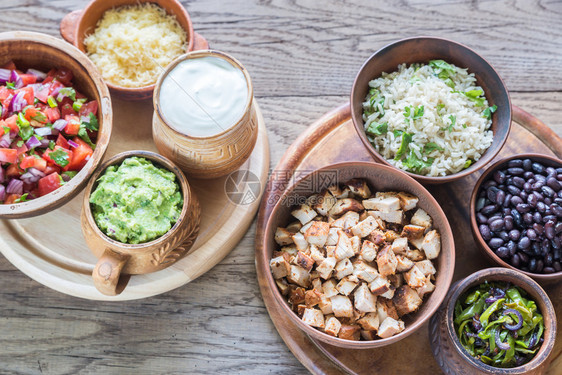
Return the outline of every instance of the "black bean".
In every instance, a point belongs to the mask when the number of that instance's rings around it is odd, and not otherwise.
[[[497,211],[498,207],[498,206],[494,204],[495,205],[488,205],[482,208],[481,213],[485,215],[489,215]]]
[[[497,194],[496,195],[496,203],[499,205],[503,205],[504,201],[504,200],[506,196],[505,192],[502,190],[498,190]]]
[[[535,178],[538,183],[539,181],[543,183],[544,186],[546,183],[546,179],[548,179],[544,176],[539,174],[534,176],[536,177]]]
[[[529,263],[529,267],[528,267],[530,272],[535,272],[537,267],[537,262],[535,258],[532,258]]]
[[[553,263],[553,268],[554,268],[556,272],[558,272],[562,271],[562,266],[560,262],[557,261]]]
[[[487,217],[481,213],[480,212],[476,214],[476,219],[479,224],[486,224],[488,221]]]
[[[513,195],[511,199],[511,204],[514,206],[516,206],[523,203],[524,202],[522,198],[518,195]]]
[[[517,210],[513,209],[511,211],[511,216],[512,214],[515,224],[519,227],[523,227],[523,219],[521,215]]]
[[[507,171],[510,174],[515,176],[520,175],[522,175],[525,171],[524,172],[523,168],[515,167],[511,167],[513,168],[508,168]]]
[[[541,244],[537,242],[533,242],[531,247],[531,251],[530,252],[534,255],[538,257],[544,255],[542,251]]]
[[[558,190],[557,196],[560,198],[562,198],[562,188],[559,192]]]
[[[533,223],[533,215],[529,213],[525,213],[524,215],[523,213],[523,221],[528,225],[532,225]]]
[[[537,162],[533,162],[535,163],[532,163],[532,169],[535,173],[539,173],[539,174],[544,172],[544,168],[545,169],[543,165]]]
[[[534,173],[529,171],[527,171],[523,174],[523,178],[526,178],[524,179],[529,180],[534,177]]]
[[[481,210],[484,207],[485,203],[485,198],[481,197],[483,198],[478,198],[477,202],[476,203],[475,208],[477,212]]]
[[[559,205],[562,205],[562,198],[559,198],[557,197],[553,199],[553,202]]]
[[[521,213],[527,213],[529,212],[531,208],[528,204],[524,203],[518,203],[516,206],[516,210]]]
[[[508,242],[509,240],[509,236],[507,232],[508,231],[500,231],[498,234],[498,235],[504,242]]]
[[[528,197],[529,194],[526,192],[522,191],[519,196],[520,196],[523,201],[526,201]]]
[[[511,240],[507,242],[506,246],[509,251],[510,255],[514,255],[517,251],[517,244],[513,241]]]
[[[523,160],[519,159],[515,159],[508,161],[507,166],[508,168],[521,167],[523,166]]]
[[[554,215],[546,215],[544,216],[543,217],[543,222],[545,222],[545,223],[549,221],[550,221],[556,222],[557,221],[557,217]],[[544,213],[548,213],[548,209],[547,212]]]
[[[489,189],[488,188],[493,186],[497,186],[497,183],[493,180],[487,180],[487,181],[483,183],[482,187],[485,189]]]
[[[552,204],[550,207],[552,213],[559,217],[562,217],[562,207],[556,204]]]
[[[538,237],[537,233],[532,229],[528,229],[526,232],[527,238],[528,236],[531,241],[535,241]]]
[[[521,262],[525,263],[525,264],[529,262],[529,258],[530,259],[528,255],[522,252],[519,252],[518,255],[521,261]]]
[[[488,226],[486,225],[480,225],[479,228],[480,233],[482,237],[485,241],[490,241],[492,237],[491,232]]]
[[[544,258],[544,261],[545,265],[550,266],[553,264],[553,257],[552,253],[548,253]]]
[[[488,242],[489,246],[493,249],[497,249],[498,248],[504,244],[504,241],[500,238],[494,237]]]
[[[544,263],[542,259],[538,259],[540,260],[537,260],[536,272],[539,273],[541,273],[542,272],[544,267]]]
[[[504,227],[504,220],[500,218],[496,219],[493,219],[495,220],[489,222],[489,228],[494,232],[496,232],[502,230]]]
[[[551,239],[551,245],[552,249],[553,249],[557,250],[562,248],[562,242],[559,237],[555,237],[552,241]]]
[[[562,256],[562,250],[560,249],[554,249],[553,254],[553,258],[556,260],[560,260]]]
[[[544,232],[544,226],[539,223],[535,222],[533,225],[533,228],[537,233],[538,234],[542,236]]]
[[[505,247],[501,247],[496,250],[496,256],[497,254],[500,258],[504,258],[505,259],[509,257],[509,252],[507,248]]]
[[[504,219],[504,223],[505,227],[506,230],[510,231],[514,228],[514,224],[513,217],[510,215],[506,215]]]
[[[556,270],[552,267],[544,267],[542,271],[543,273],[548,274],[556,272],[554,271]]]
[[[546,182],[547,186],[557,192],[561,189],[561,186],[557,179],[554,177],[549,177]]]
[[[535,211],[535,213],[533,215],[533,220],[534,222],[539,224],[542,223],[542,217],[540,213]]]
[[[558,222],[555,226],[555,232],[556,234],[560,234],[562,231],[562,222]]]
[[[532,167],[532,163],[531,159],[524,159],[523,161],[523,165],[522,165],[525,171],[530,171]]]
[[[488,218],[488,223],[490,223],[495,220],[498,219],[502,219],[502,217],[501,213],[495,213]]]
[[[513,185],[508,185],[506,189],[510,193],[514,196],[518,196],[521,192],[521,190],[515,186]]]
[[[547,207],[545,203],[540,201],[537,204],[536,210],[537,208],[538,212],[543,213],[545,212]]]
[[[556,174],[557,173],[555,168],[549,166],[549,167],[546,168],[547,176],[555,176]]]
[[[550,251],[551,247],[550,243],[548,239],[544,239],[541,244],[541,253],[544,255],[548,253]]]
[[[518,254],[514,254],[511,258],[510,262],[512,266],[516,267],[517,268],[519,267],[521,262],[520,263],[520,258]]]
[[[531,244],[531,242],[528,237],[524,236],[522,237],[521,237],[518,243],[518,248],[521,250],[526,250],[530,248]],[[502,239],[502,243],[503,245],[503,241]],[[494,240],[493,238],[492,240]]]
[[[491,186],[487,191],[487,197],[492,203],[496,203],[496,200],[497,192],[500,191],[497,187]]]
[[[498,184],[502,184],[506,180],[506,176],[504,172],[500,170],[498,170],[494,172],[494,179]]]
[[[552,240],[554,238],[555,234],[555,225],[554,221],[550,220],[549,220],[545,223],[544,227],[545,231],[545,235],[548,239]]]
[[[537,196],[533,194],[529,194],[528,198],[527,199],[527,204],[534,208],[537,205],[538,201]]]
[[[544,196],[538,192],[534,191],[533,190],[532,195],[536,197],[537,201],[537,203],[540,201],[544,201]]]
[[[531,189],[534,190],[539,191],[539,189],[541,189],[544,185],[545,184],[541,181],[537,181],[531,185]]]
[[[541,189],[542,193],[548,197],[554,197],[556,194],[554,190],[548,186],[543,186],[539,189]]]
[[[511,205],[511,201],[512,195],[509,193],[507,193],[504,199],[503,206],[505,207],[509,207],[510,203]]]
[[[519,230],[515,229],[514,229],[509,232],[509,238],[514,241],[517,241],[520,237],[521,234]]]
[[[520,189],[524,187],[525,181],[522,177],[516,176],[514,177],[513,178],[513,183],[516,187],[520,188]]]

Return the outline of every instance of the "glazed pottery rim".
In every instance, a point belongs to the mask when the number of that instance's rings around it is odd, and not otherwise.
[[[446,321],[448,334],[450,336],[454,346],[459,355],[477,369],[481,369],[490,373],[498,373],[499,370],[504,374],[521,374],[522,367],[526,366],[530,367],[525,371],[531,371],[541,365],[548,357],[554,348],[555,336],[557,325],[555,316],[549,320],[551,323],[549,327],[545,327],[543,335],[543,342],[539,350],[535,355],[532,360],[516,367],[510,367],[506,368],[490,366],[472,357],[461,344],[456,332],[453,321],[454,307],[458,299],[470,288],[474,286],[479,285],[486,281],[496,281],[497,276],[505,276],[512,277],[515,281],[509,281],[514,285],[522,289],[531,296],[530,288],[541,297],[541,301],[535,301],[536,304],[543,317],[543,322],[545,322],[545,313],[541,308],[541,302],[544,303],[545,307],[553,312],[555,311],[551,301],[547,294],[536,281],[520,272],[508,268],[496,267],[492,268],[485,268],[475,272],[464,278],[457,283],[452,290],[452,294],[446,303],[447,309]],[[489,276],[481,276],[489,272],[494,272],[494,274]],[[546,341],[548,328],[548,338],[552,337],[552,340]]]
[[[165,69],[160,75],[156,83],[153,98],[153,104],[155,112],[162,124],[174,132],[180,137],[196,140],[212,140],[228,133],[238,125],[246,117],[252,106],[253,102],[253,86],[251,78],[246,68],[234,57],[224,52],[211,49],[193,51],[183,54],[175,58]],[[199,136],[189,135],[179,131],[173,126],[168,123],[160,105],[160,91],[163,81],[178,64],[189,59],[203,58],[201,57],[215,57],[226,61],[242,72],[246,81],[248,92],[244,108],[240,116],[230,125],[220,132],[207,136]]]
[[[506,85],[502,78],[487,60],[471,48],[463,44],[447,38],[443,38],[432,36],[415,36],[401,39],[387,44],[379,49],[366,59],[360,68],[354,80],[352,87],[350,96],[351,118],[354,124],[356,130],[362,142],[372,156],[378,161],[393,168],[397,169],[411,177],[423,183],[432,184],[438,184],[450,182],[467,176],[481,169],[491,162],[504,146],[511,131],[512,114],[511,99]],[[364,123],[362,118],[363,110],[356,114],[354,102],[354,94],[360,83],[358,80],[362,73],[372,61],[377,58],[388,49],[406,43],[415,41],[418,40],[430,40],[439,41],[446,44],[453,44],[471,53],[483,62],[483,63],[497,79],[501,83],[500,87],[505,94],[508,105],[506,109],[508,117],[505,137],[499,139],[497,147],[489,152],[492,145],[481,155],[480,159],[469,167],[458,172],[444,176],[426,176],[403,170],[389,163],[375,148],[368,140],[365,133]],[[498,129],[500,125],[496,117],[492,117],[492,126],[495,122]],[[483,88],[486,98],[490,98],[490,93]],[[498,137],[494,133],[493,138]],[[374,77],[368,81],[378,78]],[[359,99],[363,102],[364,98]]]
[[[479,248],[487,254],[494,262],[503,267],[513,270],[540,281],[546,281],[562,279],[562,271],[547,274],[543,273],[534,273],[522,270],[511,265],[496,255],[483,239],[478,228],[478,224],[476,221],[476,216],[475,207],[478,194],[484,181],[488,177],[499,168],[511,160],[516,159],[530,159],[534,161],[538,158],[542,158],[558,164],[562,168],[562,161],[554,156],[537,153],[524,153],[522,154],[512,155],[501,159],[488,166],[484,172],[479,178],[475,184],[472,192],[469,204],[470,216],[470,223],[473,234]]]
[[[99,97],[99,111],[97,117],[99,122],[103,124],[96,140],[96,147],[90,160],[70,181],[48,194],[28,201],[4,205],[0,205],[0,217],[10,219],[13,213],[13,218],[26,218],[48,213],[67,203],[87,186],[89,179],[95,172],[107,149],[113,126],[112,122],[113,118],[112,107],[109,90],[94,64],[76,47],[67,43],[62,40],[46,34],[32,31],[8,31],[0,33],[0,43],[6,43],[23,42],[45,46],[50,50],[59,52],[79,65],[92,82],[92,86]],[[36,213],[46,208],[49,211]],[[51,203],[54,198],[56,203]],[[107,142],[102,141],[107,138]]]
[[[317,169],[301,177],[288,189],[282,193],[280,198],[272,209],[264,229],[266,234],[262,240],[262,254],[264,263],[267,287],[271,289],[276,302],[290,319],[304,332],[309,336],[320,341],[339,347],[354,349],[367,349],[386,346],[399,341],[411,335],[423,326],[439,308],[445,299],[453,279],[455,262],[455,247],[453,234],[448,220],[442,208],[433,196],[421,183],[397,169],[372,161],[347,161],[327,165]],[[361,166],[365,169],[372,168],[384,170],[391,174],[399,175],[401,179],[411,182],[414,186],[437,211],[438,215],[443,219],[444,228],[439,228],[442,240],[445,232],[450,239],[450,245],[446,251],[450,252],[451,265],[445,264],[451,271],[448,278],[443,280],[439,285],[435,284],[435,293],[438,288],[444,292],[442,298],[434,301],[432,306],[428,306],[424,317],[418,321],[407,326],[402,332],[387,338],[379,338],[375,340],[350,340],[334,337],[304,323],[289,307],[287,302],[281,294],[272,275],[269,265],[272,256],[267,245],[270,239],[274,234],[271,217],[283,206],[283,198],[294,193],[299,183],[315,174],[328,169],[339,169],[350,165]],[[445,251],[443,245],[441,251]]]
[[[181,222],[186,219],[190,204],[193,199],[189,184],[183,172],[171,161],[165,157],[155,152],[142,150],[131,150],[120,152],[104,162],[95,172],[89,182],[85,190],[85,198],[88,197],[86,205],[86,198],[84,201],[83,207],[86,219],[95,234],[106,242],[105,243],[117,248],[122,252],[129,252],[148,251],[152,246],[162,244],[175,236],[180,229]],[[182,194],[183,202],[182,210],[178,219],[170,229],[164,234],[150,241],[136,244],[123,243],[108,236],[99,228],[94,218],[89,201],[89,197],[97,185],[99,178],[106,170],[109,166],[120,164],[126,159],[134,156],[147,159],[155,166],[172,172],[175,174],[179,188]]]
[[[190,15],[182,4],[177,0],[170,0],[177,7],[177,11],[172,14],[167,12],[163,7],[153,0],[136,0],[136,4],[150,3],[155,4],[166,11],[167,14],[174,17],[182,29],[186,32],[187,38],[184,51],[188,52],[192,51],[194,46],[195,34]],[[134,94],[141,94],[145,92],[154,90],[156,82],[151,84],[137,87],[127,87],[114,84],[104,79],[100,69],[96,66],[103,80],[110,89],[119,92]],[[83,21],[85,15],[93,8],[95,3],[104,2],[101,0],[91,0],[82,11],[74,32],[75,41],[73,45],[85,54],[89,58],[84,42],[80,42],[79,33],[80,26]],[[112,5],[103,11],[102,17],[108,10],[133,5],[135,4],[123,4],[119,5]],[[185,17],[188,25],[188,29],[185,29],[178,20],[178,13]],[[94,21],[94,30],[101,18]]]

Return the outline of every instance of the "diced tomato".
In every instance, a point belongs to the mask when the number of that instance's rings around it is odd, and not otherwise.
[[[31,155],[29,156],[25,156],[20,163],[20,168],[24,169],[31,168],[35,168],[41,171],[45,170],[47,166],[47,162],[45,159],[37,157]]]
[[[8,62],[2,66],[3,69],[12,70],[16,70],[16,67],[14,62],[12,61],[10,61]]]
[[[33,156],[25,156],[20,163],[20,168],[25,169],[32,167],[34,164],[33,158],[34,159],[36,158]]]
[[[4,204],[11,204],[16,203],[14,202],[22,196],[19,194],[8,194],[4,202]]]
[[[3,101],[7,99],[11,94],[9,90],[8,90],[6,86],[1,86],[0,89],[0,101]]]
[[[24,170],[19,167],[16,163],[9,165],[6,170],[6,176],[9,177],[17,177],[21,176],[24,172]]]
[[[71,81],[73,77],[73,74],[71,70],[65,67],[62,67],[58,68],[55,74],[55,79],[61,82],[67,86],[71,85]]]
[[[15,144],[12,144],[13,150],[14,148],[18,156],[19,156],[25,153],[29,150],[25,143],[22,144],[22,145],[18,147],[17,144],[15,148],[13,145]]]
[[[68,135],[78,135],[80,128],[80,120],[78,116],[72,115],[65,115],[65,120],[69,122],[68,123],[64,129],[64,132]]]
[[[38,192],[39,196],[43,196],[57,189],[61,186],[61,179],[58,173],[54,172],[42,178],[38,182]]]
[[[76,90],[75,91],[75,95],[76,99],[87,99],[87,97],[83,94],[80,92]]]
[[[35,97],[33,88],[28,86],[26,86],[16,91],[20,92],[18,91],[24,92],[24,96],[23,97],[27,102],[29,105],[33,105],[34,101],[34,97]]]
[[[31,120],[33,116],[34,117],[37,116],[37,112],[38,112],[35,107],[31,106],[26,106],[28,107],[24,108],[25,113],[24,116],[27,120]]]
[[[73,141],[78,144],[78,147],[72,149],[72,153],[73,152],[71,161],[68,166],[63,169],[65,170],[73,170],[77,171],[83,168],[84,166],[92,156],[93,152],[92,148],[88,144],[78,137],[74,137]]]
[[[61,172],[61,168],[59,166],[52,164],[48,164],[44,171],[43,172],[47,175],[56,172],[56,173],[60,173]]]
[[[47,118],[50,123],[54,123],[57,120],[61,118],[61,114],[57,106],[54,108],[48,107],[44,109],[44,112],[47,117]]]
[[[63,136],[59,133],[58,137],[57,138],[56,145],[57,145],[65,149],[68,149],[69,151],[70,147],[69,144],[65,137]]]
[[[20,78],[22,79],[23,85],[33,84],[36,83],[37,79],[37,78],[35,75],[31,74],[19,74]]]
[[[53,96],[53,92],[58,89],[63,88],[64,86],[61,82],[55,81],[54,81],[50,83],[49,90],[49,95]],[[46,80],[44,81],[43,82],[44,85]],[[57,95],[58,97],[58,94]]]
[[[10,127],[11,131],[16,133],[19,132],[19,128],[17,124],[17,115],[13,115],[11,116],[5,120],[5,125],[9,127]]]
[[[51,91],[51,84],[42,84],[38,89],[34,89],[34,94],[37,99],[44,103],[46,103],[48,99],[49,94]]]
[[[92,114],[97,115],[98,108],[98,104],[97,100],[94,100],[83,104],[79,112],[79,116],[88,116],[90,112],[91,113],[94,113]]]
[[[53,164],[58,165],[50,156],[51,153],[58,150],[63,150],[68,156],[68,158],[69,164],[72,159],[72,156],[73,152],[67,149],[65,149],[60,146],[54,146],[56,147],[52,150],[48,149],[42,154],[42,158],[46,160],[48,163],[52,163]]]
[[[11,163],[16,163],[18,154],[17,150],[9,148],[0,148],[0,162]]]
[[[68,116],[69,115],[77,115],[77,112],[73,110],[72,104],[67,103],[61,106],[59,103],[59,107],[61,108],[61,116],[64,117]]]

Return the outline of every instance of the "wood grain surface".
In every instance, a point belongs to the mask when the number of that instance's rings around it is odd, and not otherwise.
[[[428,35],[447,37],[474,48],[493,65],[506,82],[513,103],[539,118],[562,137],[562,25],[562,2],[553,0],[450,1],[408,0],[397,2],[363,0],[344,1],[290,0],[195,0],[182,2],[192,17],[195,29],[208,39],[212,47],[230,53],[241,61],[249,71],[268,127],[271,150],[271,165],[276,165],[287,148],[306,127],[327,111],[346,102],[357,70],[369,55],[387,43],[409,36]],[[267,373],[304,374],[309,373],[290,352],[276,332],[262,301],[256,278],[254,255],[255,223],[233,252],[209,272],[192,283],[163,295],[139,301],[114,303],[86,301],[61,294],[34,282],[0,256],[0,374],[178,374],[191,373],[214,374],[232,373],[263,374]],[[88,2],[75,0],[0,0],[1,21],[0,31],[23,29],[37,31],[57,36],[60,20],[70,11],[82,8]],[[138,105],[114,100],[114,112],[128,111]]]

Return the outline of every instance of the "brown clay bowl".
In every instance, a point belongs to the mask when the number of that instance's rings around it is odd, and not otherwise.
[[[153,99],[154,108],[153,121],[153,139],[160,153],[174,161],[188,175],[196,178],[207,179],[215,178],[226,175],[238,169],[250,156],[257,141],[258,129],[257,113],[254,103],[252,82],[249,73],[240,62],[233,57],[225,53],[212,50],[202,50],[188,53],[180,56],[170,63],[157,81]],[[173,69],[184,60],[203,58],[209,56],[223,59],[241,71],[245,77],[248,89],[248,93],[243,113],[237,121],[221,132],[210,136],[190,136],[180,132],[167,123],[160,101],[160,89],[164,80]]]
[[[69,68],[74,74],[73,83],[75,87],[89,98],[97,100],[99,104],[99,131],[95,149],[91,158],[75,177],[58,189],[47,195],[25,202],[6,205],[0,205],[0,219],[11,219],[31,217],[49,212],[68,202],[82,190],[90,177],[104,156],[110,138],[112,127],[112,109],[109,91],[92,62],[79,50],[56,38],[44,34],[24,31],[0,33],[0,65],[13,60],[19,69],[35,68],[44,71],[48,71],[52,68],[61,66]]]
[[[548,357],[554,346],[557,324],[554,307],[545,291],[532,279],[514,270],[503,268],[488,268],[476,272],[453,285],[440,309],[430,320],[429,335],[433,353],[442,370],[447,374],[459,374],[482,375],[486,374],[503,375],[529,374],[536,375],[544,373],[548,367],[550,361]],[[544,342],[534,358],[529,362],[519,367],[507,368],[499,368],[487,365],[475,359],[462,347],[454,328],[453,317],[455,304],[459,297],[472,287],[480,284],[486,281],[501,281],[508,282],[525,290],[536,303],[544,319],[545,328],[544,333]]]
[[[198,200],[181,170],[169,160],[162,156],[153,152],[132,150],[120,153],[107,160],[96,171],[85,190],[81,215],[82,231],[86,242],[90,249],[99,259],[92,274],[96,288],[105,295],[117,295],[123,291],[131,274],[143,274],[161,270],[174,264],[188,254],[199,232],[200,214],[200,208]],[[97,186],[99,178],[109,166],[119,164],[125,159],[133,156],[142,157],[152,162],[155,166],[172,171],[176,176],[176,181],[180,186],[183,202],[182,210],[178,220],[167,233],[149,242],[137,244],[129,244],[120,242],[109,237],[99,229],[94,219],[88,199]]]
[[[74,11],[65,16],[60,25],[60,32],[62,37],[69,42],[85,53],[84,39],[95,30],[96,24],[102,17],[105,11],[117,7],[148,2],[157,4],[169,14],[174,15],[179,23],[185,31],[187,35],[187,43],[186,52],[201,49],[208,49],[208,42],[200,35],[193,30],[193,26],[189,15],[186,10],[180,2],[176,0],[93,0],[82,10]],[[151,97],[154,89],[155,84],[134,88],[121,86],[106,82],[112,94],[122,99],[134,101],[147,99]]]
[[[394,168],[372,162],[345,162],[327,166],[315,171],[301,179],[281,196],[278,202],[274,207],[267,222],[262,246],[263,258],[269,260],[262,265],[269,286],[272,290],[279,309],[283,310],[298,327],[311,337],[331,345],[348,349],[365,349],[385,346],[396,342],[410,335],[420,328],[438,308],[447,293],[453,276],[455,263],[455,249],[453,235],[447,219],[441,207],[428,191],[420,184],[410,177]],[[291,309],[279,291],[269,268],[269,261],[278,246],[274,240],[274,234],[277,227],[285,227],[291,220],[290,210],[293,202],[302,202],[304,198],[318,192],[334,183],[343,183],[353,178],[361,178],[367,181],[372,191],[402,191],[411,193],[419,198],[418,206],[424,209],[433,218],[434,227],[441,233],[442,247],[441,252],[436,263],[437,275],[435,284],[436,288],[423,303],[420,309],[409,316],[402,317],[406,327],[404,331],[389,338],[367,341],[354,341],[337,338],[324,333],[304,323]],[[320,178],[323,174],[331,176],[333,178]]]
[[[492,178],[494,172],[506,164],[513,159],[524,159],[528,158],[534,161],[538,161],[545,165],[557,168],[562,167],[562,163],[559,158],[538,154],[531,153],[527,154],[520,154],[508,157],[500,160],[488,167],[475,184],[471,197],[470,204],[470,214],[471,228],[478,247],[487,258],[492,262],[500,266],[516,270],[544,284],[562,281],[562,272],[548,274],[527,272],[514,267],[510,264],[499,257],[487,244],[484,240],[479,230],[479,226],[476,220],[476,202],[478,198],[478,194],[482,185],[488,178]]]
[[[446,39],[431,37],[416,37],[399,40],[380,49],[367,59],[359,71],[352,86],[351,97],[351,116],[358,134],[367,149],[376,160],[387,165],[394,167],[379,154],[367,138],[362,117],[363,111],[362,105],[368,92],[368,82],[378,77],[384,72],[390,73],[397,70],[398,64],[427,63],[434,59],[442,59],[459,67],[468,68],[468,72],[475,74],[478,85],[483,88],[486,97],[490,106],[497,105],[497,110],[492,117],[492,130],[494,135],[492,144],[479,160],[468,168],[454,174],[440,177],[430,177],[404,171],[408,175],[425,184],[437,184],[449,182],[466,176],[480,169],[491,161],[503,146],[509,134],[511,122],[511,106],[509,94],[505,85],[500,77],[489,63],[474,51],[466,46]]]

